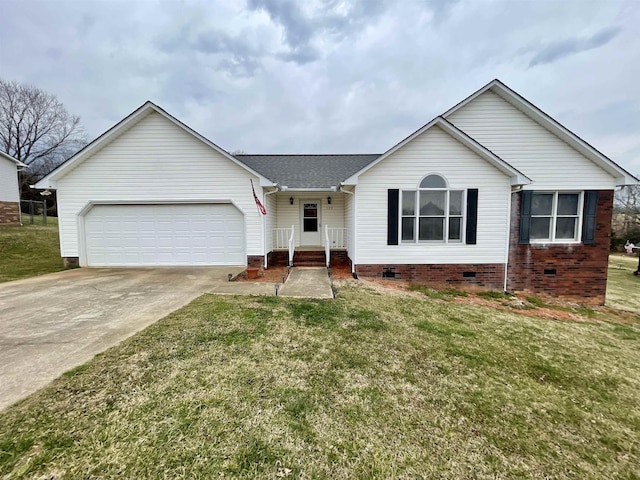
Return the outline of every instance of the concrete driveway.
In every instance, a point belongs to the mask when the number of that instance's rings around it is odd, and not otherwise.
[[[227,274],[238,274],[244,267],[175,267],[171,268],[105,269],[78,269],[0,284],[0,410],[43,387],[66,371],[89,360],[96,354],[103,351],[151,324],[204,293],[228,288]]]

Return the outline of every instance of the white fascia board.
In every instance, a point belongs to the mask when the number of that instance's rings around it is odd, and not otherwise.
[[[344,181],[343,184],[348,185],[357,185],[359,176],[395,152],[432,127],[436,125],[455,140],[464,145],[486,160],[496,168],[511,178],[511,185],[520,185],[529,184],[533,181],[473,139],[442,117],[437,117],[403,140],[387,151],[374,161]]]
[[[0,151],[0,156],[5,159],[14,163],[20,168],[28,168],[28,165],[20,161],[9,155],[4,152]]]
[[[637,185],[640,181],[630,173],[551,117],[538,107],[497,79],[495,79],[444,113],[442,117],[446,118],[489,90],[498,95],[543,127],[548,130],[615,178],[617,186],[630,185]]]
[[[165,111],[160,107],[150,102],[148,102],[154,110],[178,126],[194,136],[228,159],[252,174],[259,178],[261,186],[272,186],[276,184],[237,159],[225,150],[215,144],[200,134]]]
[[[469,148],[475,153],[483,158],[499,170],[510,177],[512,186],[532,184],[532,180],[524,174],[497,155],[488,149],[444,118],[441,118],[441,122],[437,125],[455,139]]]
[[[282,186],[281,189],[282,192],[335,192],[338,190],[338,186],[324,187],[310,187],[306,188],[302,187],[298,188],[299,187],[294,187]]]
[[[55,188],[49,185],[52,180],[57,180],[62,177],[73,167],[110,142],[113,137],[124,131],[132,125],[143,119],[147,115],[152,112],[156,112],[179,127],[198,139],[231,161],[257,177],[260,181],[260,186],[272,186],[274,183],[238,160],[226,151],[192,129],[150,101],[148,101],[114,126],[105,132],[38,182],[36,184],[36,188]]]
[[[392,147],[375,160],[364,167],[342,182],[343,184],[352,185],[358,185],[358,177],[385,159],[399,149],[430,128],[437,123],[438,119],[437,117],[431,121]]]

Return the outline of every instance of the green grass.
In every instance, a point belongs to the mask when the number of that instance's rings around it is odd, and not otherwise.
[[[42,225],[42,217],[34,218],[37,222],[32,225],[28,224],[28,216],[24,216],[22,220],[26,223],[22,226],[0,226],[0,282],[10,281],[63,270],[64,268],[60,254],[57,217],[49,217],[46,226]]]
[[[640,327],[638,323],[552,321],[511,312],[400,293],[389,295],[347,284],[340,288],[337,299],[322,301],[205,295],[76,370],[70,371],[48,387],[0,414],[0,478],[458,478],[640,478]]]
[[[636,312],[640,314],[640,276],[634,276],[633,273],[638,267],[638,256],[610,255],[607,290],[607,306]]]

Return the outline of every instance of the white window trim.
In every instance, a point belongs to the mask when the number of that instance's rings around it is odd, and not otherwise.
[[[530,244],[582,244],[583,209],[584,210],[584,191],[567,191],[563,190],[555,191],[542,191],[534,190],[531,194],[553,194],[550,238],[546,239],[534,239],[530,238]],[[555,239],[556,231],[556,222],[558,217],[557,212],[557,203],[559,194],[578,194],[577,227],[576,237],[573,239]],[[531,214],[531,218],[535,218],[548,217],[548,215],[535,215]],[[563,215],[560,217],[575,217],[573,216]]]
[[[447,244],[461,245],[466,244],[466,221],[467,213],[466,209],[467,205],[467,189],[460,188],[460,189],[448,187],[446,188],[426,188],[400,189],[398,230],[399,244],[404,245],[417,245],[434,244],[438,245]],[[427,191],[431,192],[440,191],[445,192],[445,214],[443,217],[435,216],[421,216],[419,213],[419,200],[421,191]],[[445,218],[443,234],[444,240],[419,240],[419,221],[420,217]],[[450,215],[450,192],[462,192],[462,211],[461,215]],[[414,218],[414,240],[402,240],[402,222],[403,218]],[[410,192],[415,193],[414,206],[414,215],[403,215],[403,199],[405,192]],[[450,217],[457,218],[461,218],[460,239],[449,239],[449,221]]]

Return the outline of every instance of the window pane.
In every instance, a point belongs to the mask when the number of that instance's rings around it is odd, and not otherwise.
[[[420,184],[420,188],[446,188],[446,182],[441,176],[437,175],[429,175],[422,180]]]
[[[578,206],[579,194],[558,194],[558,200],[557,215],[578,215]]]
[[[444,218],[419,218],[419,240],[444,240]]]
[[[410,241],[415,240],[414,232],[415,226],[415,217],[408,217],[406,218],[402,218],[402,241]]]
[[[552,215],[553,194],[547,194],[533,193],[532,196],[532,215]]]
[[[556,221],[556,239],[576,239],[576,229],[577,219],[573,218],[559,217]]]
[[[402,215],[415,215],[415,197],[416,191],[402,191]]]
[[[415,217],[408,217],[402,219],[402,241],[409,240],[415,240],[416,238],[414,234],[415,227],[416,221]]]
[[[317,203],[305,203],[303,209],[303,213],[304,217],[310,218],[317,217]]]
[[[450,215],[462,215],[462,207],[463,191],[450,191],[450,202],[449,211]]]
[[[449,223],[449,231],[448,236],[449,240],[461,240],[461,218],[450,218]]]
[[[550,232],[551,218],[547,217],[537,217],[531,218],[530,229],[530,239],[550,239]]]
[[[303,231],[306,232],[317,232],[318,230],[318,219],[316,218],[304,218],[303,221]]]
[[[432,191],[433,192],[425,191],[420,191],[420,216],[436,216],[440,215],[444,216],[445,208],[445,200],[446,192]]]

